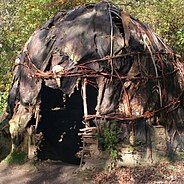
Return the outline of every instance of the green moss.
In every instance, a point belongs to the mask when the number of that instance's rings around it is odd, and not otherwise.
[[[14,151],[12,152],[6,157],[4,161],[8,164],[20,164],[18,165],[24,164],[26,160],[26,156],[25,152],[21,151]]]

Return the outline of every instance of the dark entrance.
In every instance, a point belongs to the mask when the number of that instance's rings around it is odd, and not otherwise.
[[[42,118],[39,124],[38,131],[43,133],[43,140],[40,146],[38,153],[38,158],[42,160],[50,159],[53,160],[60,160],[67,163],[76,164],[80,164],[80,159],[76,157],[76,154],[79,150],[81,145],[81,141],[78,135],[79,129],[83,128],[84,124],[82,123],[84,114],[83,107],[83,102],[81,94],[81,90],[77,90],[69,97],[63,94],[61,90],[49,88],[44,85],[41,91],[41,112]],[[94,113],[96,104],[97,92],[98,91],[94,88],[88,85],[87,89],[88,103],[89,113]]]

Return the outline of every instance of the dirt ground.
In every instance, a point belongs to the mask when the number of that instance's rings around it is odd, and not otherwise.
[[[116,169],[110,171],[93,169],[89,170],[79,171],[79,166],[65,164],[61,162],[46,161],[35,165],[31,163],[27,163],[23,165],[13,165],[9,166],[5,163],[2,162],[0,165],[0,184],[51,184],[49,183],[56,184],[125,184],[141,184],[145,183],[154,184],[158,183],[161,184],[184,184],[184,161],[170,162],[165,162],[154,165],[156,166],[138,167],[133,168],[129,167],[124,167]]]
[[[0,164],[0,184],[52,184],[66,184],[64,183],[70,184],[74,184],[83,183],[80,178],[77,177],[77,174],[78,166],[72,165],[67,165],[60,162],[56,162],[48,161],[35,165],[28,163],[27,163],[23,165],[14,165],[8,166],[7,164],[3,163]]]

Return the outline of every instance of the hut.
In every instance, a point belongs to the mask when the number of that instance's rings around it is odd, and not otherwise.
[[[139,143],[145,145],[147,157],[151,159],[153,143],[158,140],[160,136],[164,139],[164,149],[168,154],[182,151],[184,147],[183,136],[184,121],[183,92],[184,87],[183,78],[184,73],[183,64],[180,60],[158,35],[152,31],[149,27],[113,4],[108,2],[102,2],[94,4],[85,4],[66,11],[60,11],[51,19],[37,28],[22,49],[15,62],[12,83],[9,93],[7,109],[2,123],[8,123],[12,141],[12,150],[20,149],[28,138],[30,152],[31,144],[40,159],[60,159],[66,162],[73,163],[79,162],[75,155],[80,149],[81,141],[78,135],[80,129],[92,127],[96,127],[98,134],[103,135],[105,129],[110,128],[112,123],[119,127],[118,136],[118,143],[122,141],[124,145],[135,145]],[[154,140],[153,131],[153,126],[161,127],[163,131],[159,134],[159,128],[155,131],[158,135]]]

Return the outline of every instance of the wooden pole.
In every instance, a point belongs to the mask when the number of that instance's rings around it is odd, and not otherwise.
[[[85,120],[88,114],[87,99],[87,95],[86,91],[88,90],[86,90],[87,84],[87,78],[84,78],[82,88],[83,103],[84,113]],[[89,127],[89,123],[85,122],[85,127]]]

